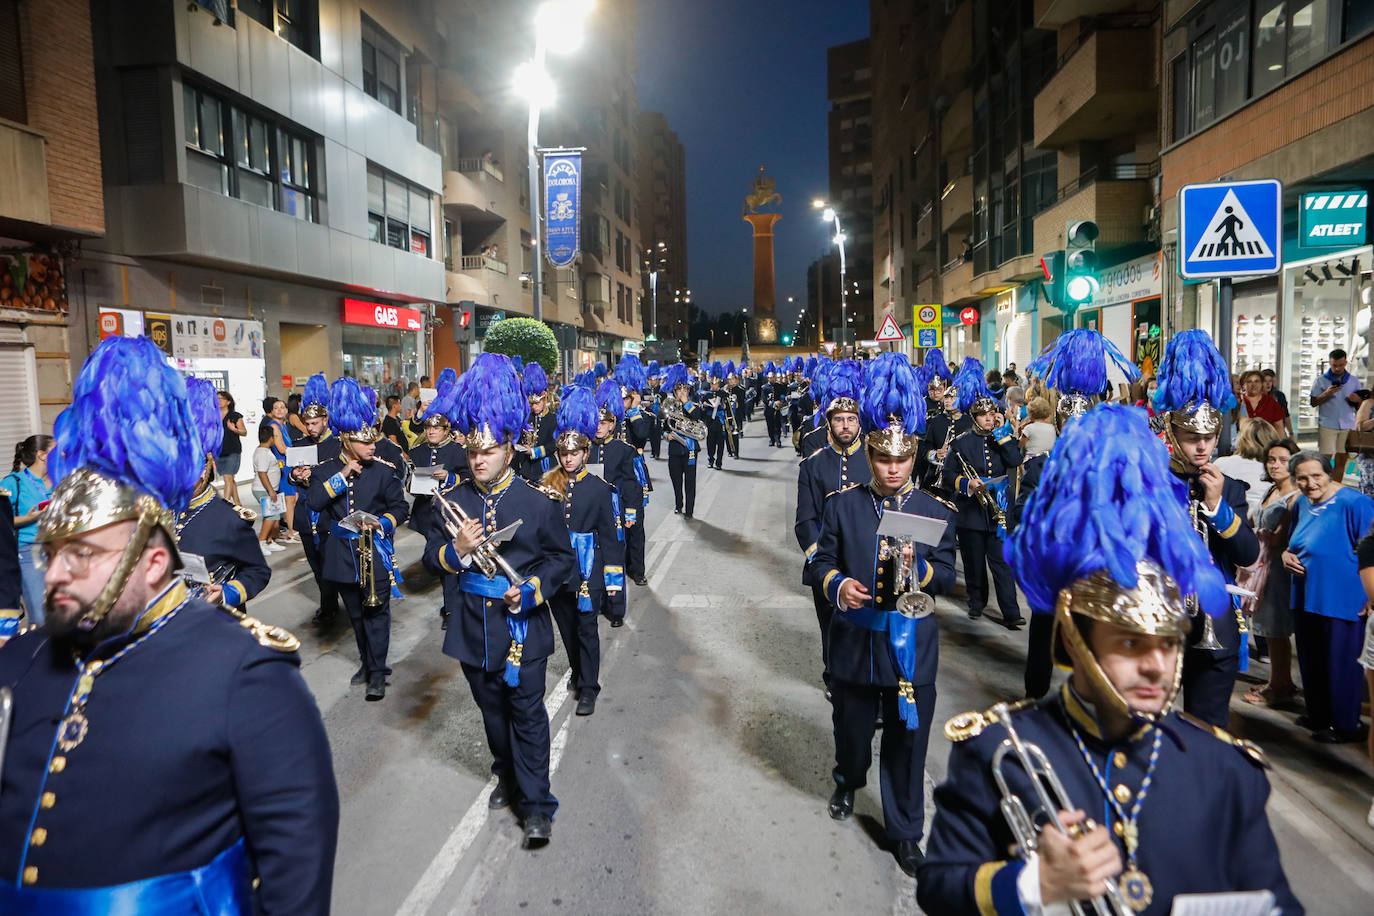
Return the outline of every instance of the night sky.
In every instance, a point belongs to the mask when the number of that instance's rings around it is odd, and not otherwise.
[[[750,227],[741,218],[742,203],[759,165],[766,165],[783,199],[775,236],[778,317],[789,322],[805,299],[807,265],[833,243],[810,201],[827,194],[826,48],[868,36],[867,0],[639,0],[639,107],[663,112],[686,148],[689,273],[694,302],[710,313],[752,305],[752,256]],[[796,296],[797,303],[789,308],[787,296]]]

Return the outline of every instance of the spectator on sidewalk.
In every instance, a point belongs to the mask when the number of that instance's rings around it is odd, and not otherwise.
[[[1359,380],[1347,370],[1347,352],[1340,348],[1330,351],[1328,369],[1314,381],[1310,394],[1310,404],[1318,408],[1319,450],[1333,466],[1335,482],[1340,483],[1344,477],[1347,459],[1346,447],[1349,430],[1354,426],[1356,409],[1361,400],[1356,393],[1362,386]]]
[[[1228,476],[1242,481],[1249,488],[1246,495],[1250,516],[1254,515],[1262,499],[1265,479],[1264,458],[1267,446],[1280,438],[1272,424],[1257,418],[1251,419],[1241,418],[1240,423],[1240,433],[1235,443],[1233,454],[1215,459],[1214,464]]]
[[[1332,465],[1324,455],[1304,450],[1290,458],[1289,470],[1304,498],[1295,502],[1292,533],[1282,562],[1293,576],[1294,629],[1307,713],[1298,723],[1312,730],[1313,739],[1325,743],[1346,743],[1363,739],[1359,714],[1363,687],[1359,660],[1364,634],[1360,615],[1365,607],[1356,557],[1357,544],[1374,522],[1374,500],[1334,479]]]
[[[1361,395],[1362,399],[1356,414],[1352,433],[1367,433],[1374,432],[1374,394],[1368,389],[1360,389],[1357,393]],[[1369,496],[1374,497],[1374,454],[1358,449],[1356,457],[1359,490]]]
[[[1374,529],[1362,536],[1357,548],[1357,558],[1360,577],[1364,588],[1366,603],[1361,612],[1365,625],[1364,645],[1359,661],[1364,673],[1366,688],[1370,696],[1374,696],[1374,613],[1370,613],[1374,608]],[[1367,738],[1367,749],[1371,762],[1374,763],[1374,729]],[[1374,801],[1372,801],[1370,810],[1367,816],[1367,823],[1374,828]]]
[[[21,573],[23,600],[29,624],[40,625],[44,622],[45,572],[37,566],[32,554],[40,511],[38,507],[50,499],[53,487],[48,474],[48,456],[54,442],[52,437],[45,435],[31,435],[16,445],[12,472],[0,480],[0,487],[11,494],[14,528],[17,534],[18,559]]]
[[[1270,660],[1270,678],[1263,687],[1251,689],[1243,696],[1247,702],[1277,706],[1296,697],[1297,688],[1292,678],[1292,646],[1290,640],[1293,633],[1292,590],[1291,575],[1280,559],[1291,530],[1291,508],[1300,495],[1288,466],[1290,458],[1300,450],[1290,438],[1269,442],[1264,451],[1265,480],[1271,484],[1260,497],[1259,507],[1251,511],[1251,522],[1260,543],[1260,558],[1237,583],[1256,594],[1250,622],[1250,631],[1256,638],[1265,640]]]
[[[228,391],[218,391],[218,399],[223,426],[223,440],[219,455],[215,458],[215,469],[223,481],[224,498],[237,505],[241,504],[235,477],[240,470],[242,453],[241,437],[246,434],[243,415],[237,412],[234,399]]]
[[[1276,374],[1274,369],[1268,368],[1261,370],[1263,382],[1263,389],[1265,393],[1271,395],[1279,402],[1284,414],[1284,426],[1283,435],[1290,439],[1294,438],[1291,415],[1286,394],[1276,385]]]
[[[286,549],[276,543],[281,512],[271,511],[278,500],[281,477],[281,468],[272,449],[274,433],[271,427],[264,427],[259,430],[259,444],[253,453],[252,466],[254,474],[252,492],[258,501],[261,525],[259,536],[260,548],[265,556]]]
[[[1035,397],[1027,406],[1027,421],[1020,429],[1020,440],[1027,460],[1038,455],[1047,454],[1053,447],[1057,439],[1057,432],[1052,416],[1052,409],[1048,400],[1042,397]]]
[[[1286,412],[1274,396],[1265,392],[1263,374],[1257,370],[1249,370],[1241,374],[1237,406],[1233,411],[1233,421],[1239,425],[1245,418],[1262,420],[1272,424],[1277,438],[1285,433]]]

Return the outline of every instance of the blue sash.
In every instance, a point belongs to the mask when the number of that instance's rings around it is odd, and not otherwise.
[[[916,641],[918,621],[895,611],[882,611],[869,607],[843,611],[843,617],[845,621],[875,632],[885,633],[893,662],[899,673],[898,697],[900,714],[906,727],[913,730],[919,727],[919,717],[912,685],[915,674],[917,655]]]
[[[385,570],[391,583],[391,598],[403,599],[404,595],[397,586],[404,581],[400,572],[394,561],[394,548],[392,538],[374,531],[373,544],[374,554]],[[359,533],[345,529],[336,523],[331,530],[331,535],[348,540],[359,540]],[[356,574],[356,554],[354,561]]]
[[[113,914],[137,914],[141,916],[248,916],[252,913],[251,868],[244,841],[240,840],[205,865],[189,871],[155,877],[113,886],[92,888],[26,888],[0,883],[0,912],[10,916],[51,916],[59,913],[65,916],[109,916]]]
[[[1009,477],[1004,477],[1004,479],[994,484],[990,484],[988,488],[995,500],[996,504],[1001,511],[1004,520],[1008,510]],[[997,524],[996,533],[999,538],[1006,539],[1007,532],[1004,524]]]
[[[513,643],[507,659],[504,675],[505,682],[512,687],[519,685],[520,661],[523,651],[523,647],[528,631],[528,620],[523,614],[518,618],[514,617],[507,606],[506,620],[509,634]],[[510,581],[503,576],[497,575],[489,579],[480,572],[464,571],[458,577],[459,588],[462,592],[502,601],[507,591],[512,587]]]
[[[576,551],[580,581],[589,587],[594,570],[595,550],[595,534],[591,532],[579,532],[569,531],[572,546]],[[580,587],[577,593],[577,604],[579,612],[589,613],[595,610],[592,604],[590,595],[584,593],[585,589]]]

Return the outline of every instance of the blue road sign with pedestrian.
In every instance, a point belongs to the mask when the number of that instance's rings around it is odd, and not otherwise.
[[[1179,232],[1180,272],[1183,277],[1195,279],[1276,274],[1282,268],[1282,184],[1276,180],[1251,181],[1186,185],[1179,192]]]

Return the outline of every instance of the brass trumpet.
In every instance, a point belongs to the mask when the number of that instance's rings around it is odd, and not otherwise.
[[[689,418],[677,402],[674,400],[663,403],[663,419],[665,426],[670,433],[700,441],[704,441],[708,434],[706,424],[702,421]]]
[[[976,497],[983,506],[989,511],[996,526],[1001,530],[1006,530],[1006,520],[1004,512],[998,504],[996,498],[984,485],[976,491]],[[959,456],[962,468],[965,476],[982,480],[980,476],[961,453]]]
[[[483,575],[490,579],[494,579],[498,572],[513,586],[518,587],[528,580],[522,576],[497,551],[495,542],[488,539],[479,544],[473,555],[473,560]],[[456,540],[463,524],[473,520],[460,505],[450,501],[441,494],[434,501],[442,516],[445,529],[451,540]]]
[[[374,572],[375,557],[374,532],[370,527],[359,532],[357,551],[358,559],[359,584],[364,591],[364,606],[369,607],[377,607],[381,605],[382,599],[377,593]]]
[[[885,539],[879,549],[879,558],[883,560],[896,559],[896,570],[893,589],[896,594],[895,606],[897,611],[904,616],[914,619],[920,619],[931,615],[935,608],[934,598],[921,590],[914,576],[914,558],[915,540],[908,537],[897,537],[892,548]],[[907,552],[909,547],[912,551],[912,556],[908,559]]]

